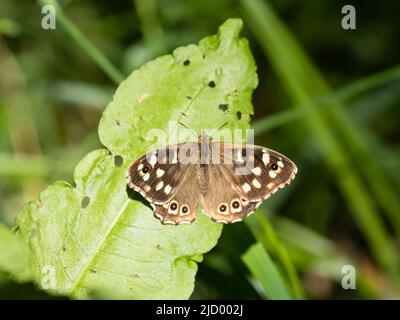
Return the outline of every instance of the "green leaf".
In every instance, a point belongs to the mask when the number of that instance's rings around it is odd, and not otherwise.
[[[149,129],[161,129],[174,135],[181,127],[179,121],[199,134],[202,128],[218,128],[228,122],[225,128],[237,129],[249,127],[250,115],[254,112],[250,101],[252,92],[257,84],[257,79],[254,62],[246,40],[237,38],[242,25],[241,20],[230,19],[221,26],[218,34],[204,39],[197,46],[193,45],[178,48],[170,55],[163,56],[145,65],[140,69],[132,73],[126,81],[122,82],[115,95],[113,101],[104,113],[100,123],[99,132],[101,142],[110,149],[113,154],[121,155],[125,160],[130,162],[147,151],[150,146],[156,147],[163,146],[163,142],[157,141],[154,145],[151,137],[145,135]],[[228,107],[227,112],[221,111],[220,104]],[[209,87],[210,82],[214,82],[215,87]]]
[[[192,45],[176,49],[173,54],[161,57],[143,66],[121,84],[103,115],[99,128],[100,141],[108,148],[91,152],[76,167],[74,177],[76,187],[64,182],[56,182],[43,191],[38,202],[27,204],[17,219],[18,233],[30,250],[29,270],[19,274],[24,280],[33,280],[51,292],[77,298],[98,297],[144,299],[186,299],[193,292],[195,272],[203,254],[215,247],[223,226],[213,222],[200,212],[194,224],[174,226],[163,225],[155,218],[149,205],[138,195],[127,189],[125,173],[129,164],[154,146],[152,140],[145,137],[150,129],[167,129],[171,127],[177,132],[182,128],[176,121],[182,121],[188,127],[200,133],[200,128],[217,128],[226,122],[228,128],[248,128],[250,115],[253,111],[250,99],[257,82],[254,63],[246,41],[238,37],[242,24],[240,20],[232,19],[222,24],[217,35],[203,39],[198,46]],[[218,108],[219,104],[229,104],[228,112],[223,112]],[[122,165],[115,160],[117,155],[122,157]],[[209,81],[214,81],[215,86],[209,86]],[[237,118],[238,110],[242,116]]]
[[[252,245],[242,257],[242,259],[253,275],[255,279],[259,281],[265,291],[267,297],[271,299],[275,299],[279,300],[286,299],[291,299],[288,288],[287,287],[285,281],[277,268],[267,252],[261,243],[257,243]]]
[[[0,223],[0,272],[10,273],[14,273],[22,271],[26,267],[27,259],[27,252],[22,242],[16,237],[14,233],[5,226]]]

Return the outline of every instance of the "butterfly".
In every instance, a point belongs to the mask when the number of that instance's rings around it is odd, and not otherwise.
[[[221,223],[231,223],[238,222],[255,211],[262,202],[276,192],[290,183],[294,178],[297,172],[297,167],[290,159],[275,151],[259,146],[248,144],[236,144],[221,142],[214,142],[203,132],[198,141],[174,145],[152,151],[133,162],[129,167],[126,174],[128,186],[143,196],[150,204],[154,210],[155,215],[165,224],[176,224],[191,223],[196,219],[198,202],[201,202],[203,210],[213,221]]]

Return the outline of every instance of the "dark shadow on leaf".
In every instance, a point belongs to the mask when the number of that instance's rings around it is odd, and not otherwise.
[[[128,196],[131,200],[139,201],[140,202],[146,206],[153,210],[150,205],[148,201],[139,193],[130,188],[127,184],[126,187],[126,192]]]

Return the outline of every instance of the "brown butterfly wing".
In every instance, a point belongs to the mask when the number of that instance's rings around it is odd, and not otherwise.
[[[208,166],[208,171],[210,182],[209,187],[206,192],[201,194],[201,199],[204,211],[211,219],[217,222],[230,223],[241,221],[246,216],[255,210],[256,203],[250,202],[248,197],[245,197],[244,193],[234,181],[230,177],[227,170],[222,167],[226,165],[212,164]]]
[[[220,151],[220,164],[212,164],[208,166],[209,177],[210,181],[208,190],[202,194],[202,202],[205,212],[214,220],[219,222],[230,223],[240,221],[246,216],[253,212],[262,201],[291,182],[297,171],[297,169],[293,162],[286,157],[272,150],[257,146],[241,145],[221,144],[218,146],[213,143],[215,150],[233,150],[229,152]]]
[[[154,206],[155,214],[164,224],[176,224],[191,223],[196,219],[197,213],[197,206],[200,194],[197,176],[197,165],[189,165],[185,172],[185,175],[182,180],[173,196],[163,204]]]
[[[198,165],[179,161],[180,152],[183,145],[186,150],[195,150],[199,147],[197,143],[186,143],[169,147],[165,149],[158,149],[148,153],[134,162],[127,170],[127,179],[129,187],[140,193],[151,204],[155,211],[155,215],[164,223],[181,223],[190,222],[194,220],[196,216],[196,207],[199,197],[197,182],[197,169]],[[173,211],[174,206],[175,201],[177,204],[177,209]]]

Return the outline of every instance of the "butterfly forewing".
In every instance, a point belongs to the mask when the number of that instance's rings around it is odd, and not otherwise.
[[[196,176],[198,164],[192,163],[188,157],[179,156],[181,151],[187,155],[189,150],[195,150],[199,147],[197,143],[187,143],[168,147],[169,148],[161,148],[148,153],[136,161],[128,168],[127,175],[128,185],[143,196],[151,204],[155,211],[156,216],[164,223],[179,223],[192,222],[196,216],[196,207],[199,197],[199,191]]]
[[[187,175],[187,168],[191,164],[183,164],[178,161],[179,151],[181,145],[176,145],[165,148],[161,148],[148,153],[134,162],[128,169],[127,174],[128,185],[143,196],[148,201],[155,204],[163,204],[169,200],[176,191],[177,187],[181,182],[186,172]],[[196,142],[191,144],[197,146]]]
[[[255,203],[251,203],[238,186],[225,171],[226,165],[217,165],[212,164],[208,166],[208,171],[211,182],[207,191],[201,195],[202,205],[205,212],[211,219],[217,222],[230,223],[240,221],[247,215],[255,210]]]

